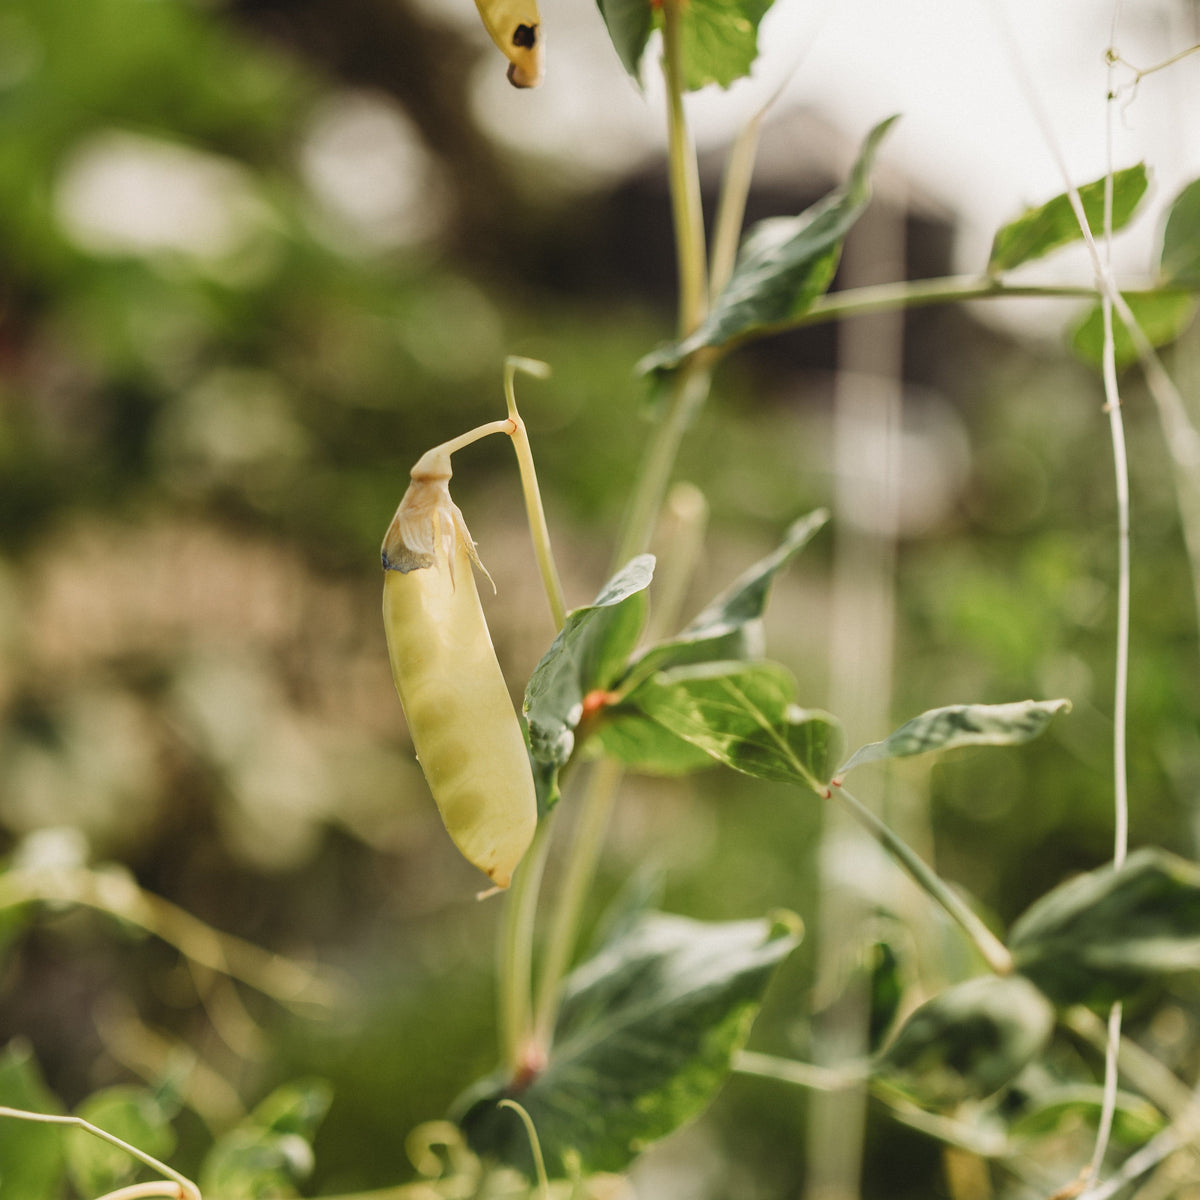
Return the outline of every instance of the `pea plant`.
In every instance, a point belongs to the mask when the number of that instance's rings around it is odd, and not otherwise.
[[[1123,1004],[1200,967],[1200,867],[1152,845],[1128,852],[1124,741],[1129,624],[1129,502],[1118,370],[1140,364],[1173,448],[1192,444],[1196,433],[1157,351],[1184,332],[1200,282],[1200,180],[1178,195],[1164,228],[1158,277],[1136,293],[1116,287],[1105,251],[1109,237],[1135,218],[1149,178],[1138,164],[1049,198],[1000,229],[978,276],[829,292],[845,241],[870,202],[874,161],[898,118],[880,115],[840,187],[803,212],[742,228],[760,114],[735,144],[708,247],[684,95],[713,83],[725,88],[751,69],[768,0],[600,0],[599,8],[620,62],[636,83],[661,45],[679,292],[677,335],[636,364],[658,398],[657,419],[615,548],[611,575],[590,602],[570,609],[559,581],[515,380],[545,367],[512,357],[504,375],[507,415],[421,453],[383,543],[384,625],[396,684],[419,761],[450,838],[502,897],[497,1071],[465,1087],[448,1119],[419,1127],[408,1144],[420,1180],[385,1193],[399,1198],[629,1195],[624,1177],[644,1150],[703,1113],[733,1073],[809,1090],[864,1090],[890,1117],[986,1165],[987,1194],[1103,1199],[1144,1185],[1146,1195],[1176,1195],[1200,1127],[1193,1086],[1123,1031]],[[656,580],[690,571],[683,543],[648,554],[672,482],[677,452],[721,362],[751,341],[861,312],[1029,294],[1086,296],[1096,303],[1076,343],[1101,368],[1119,501],[1114,858],[1040,896],[1008,930],[997,930],[963,889],[949,885],[849,784],[860,767],[970,747],[1014,747],[1037,737],[1071,710],[1067,697],[950,704],[911,716],[884,739],[847,751],[838,717],[810,704],[794,674],[765,654],[762,624],[774,582],[827,525],[826,511],[798,516],[775,548],[686,621]],[[627,773],[682,776],[714,765],[794,790],[796,802],[840,808],[903,870],[964,941],[960,977],[932,995],[914,996],[884,960],[876,981],[890,999],[865,1057],[830,1068],[746,1049],[767,989],[804,934],[800,918],[783,910],[712,923],[658,911],[631,889],[583,953],[582,928],[615,798]],[[0,1117],[73,1126],[65,1165],[78,1192],[119,1200],[151,1196],[225,1199],[296,1195],[329,1097],[317,1084],[276,1091],[236,1129],[218,1138],[195,1184],[169,1168],[171,1105],[115,1088],[72,1117],[41,1113],[35,1089]],[[516,452],[534,546],[557,634],[529,679],[518,715],[497,664],[473,578],[479,563],[465,518],[450,498],[451,455],[489,434],[509,436]],[[3,876],[9,906],[39,901],[91,905],[167,939],[196,961],[285,1000],[336,1004],[328,979],[213,933],[154,899],[71,865],[30,863]],[[543,70],[541,19],[532,0],[477,0],[515,86],[536,87]],[[1079,241],[1093,254],[1093,285],[1030,286],[1010,278],[1021,267]],[[1200,598],[1200,508],[1194,462],[1180,448],[1171,467]],[[1,1141],[0,1187],[19,1195],[30,1170],[36,1135]],[[805,997],[773,995],[803,1019]],[[0,1069],[25,1080],[20,1062]]]

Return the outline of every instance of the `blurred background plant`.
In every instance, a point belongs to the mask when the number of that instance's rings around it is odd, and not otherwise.
[[[579,604],[600,584],[646,432],[647,389],[630,368],[672,328],[673,259],[665,176],[654,144],[600,161],[520,136],[523,96],[509,96],[471,7],[398,0],[5,0],[0,16],[0,838],[14,868],[54,873],[64,902],[85,863],[98,864],[221,930],[320,969],[231,985],[131,922],[120,901],[30,904],[17,895],[5,912],[0,1025],[11,1104],[37,1071],[65,1105],[140,1077],[175,1111],[182,1171],[280,1084],[309,1076],[329,1084],[275,1101],[290,1114],[323,1111],[311,1187],[325,1193],[386,1186],[412,1174],[403,1138],[494,1064],[492,958],[497,908],[474,903],[475,879],[444,836],[404,732],[380,627],[377,545],[417,455],[443,438],[501,414],[500,365],[510,351],[548,360],[555,375],[522,392],[569,599]],[[1067,873],[1105,861],[1111,839],[1108,778],[1113,568],[1111,460],[1096,376],[1055,341],[1028,338],[953,308],[912,311],[900,331],[904,419],[898,493],[894,688],[879,721],[956,701],[1069,695],[1075,714],[1021,753],[897,770],[890,788],[942,870],[1006,922]],[[773,545],[790,519],[832,498],[837,347],[829,327],[777,340],[726,365],[682,452],[680,475],[702,481],[713,513],[694,593],[698,603]],[[664,872],[669,909],[713,920],[785,906],[813,920],[823,813],[775,786],[714,772],[686,781],[634,780],[622,797],[592,915],[646,859]],[[1195,611],[1157,421],[1131,375],[1126,402],[1137,513],[1132,718],[1133,837],[1194,854],[1199,751]],[[735,1078],[706,1122],[666,1143],[642,1167],[646,1196],[800,1195],[805,1095]],[[551,639],[507,448],[483,443],[462,457],[455,491],[498,588],[488,619],[515,693]],[[768,129],[749,215],[797,211],[840,179],[858,136],[821,110],[781,108]],[[799,674],[806,704],[831,705],[829,543],[818,543],[778,586],[767,629],[772,654]],[[901,230],[890,279],[951,271],[958,214],[897,168],[881,179],[877,207]],[[866,1194],[923,1197],[945,1188],[937,1144],[872,1116],[865,1165]],[[937,960],[906,944],[892,913],[908,903],[901,886],[869,889],[873,920],[846,933],[862,973],[886,961],[935,988]],[[1163,1056],[1196,1053],[1199,997],[1187,986],[1146,1016]],[[609,52],[575,61],[582,85],[562,127],[610,92],[641,104]],[[763,1020],[761,1040],[806,1054],[812,1033],[792,1006]],[[785,969],[793,995],[815,984],[808,945]],[[1200,379],[1194,335],[1171,351],[1181,379]],[[599,20],[585,4],[563,21]],[[867,718],[861,741],[887,732]]]

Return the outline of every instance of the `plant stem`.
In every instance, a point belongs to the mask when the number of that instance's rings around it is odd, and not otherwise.
[[[911,848],[865,805],[835,781],[831,791],[930,897],[935,900],[969,937],[989,967],[998,975],[1009,975],[1014,968],[1010,952],[964,902]]]
[[[582,807],[545,951],[538,982],[534,1027],[537,1044],[548,1049],[553,1036],[562,984],[574,952],[582,910],[594,879],[604,835],[623,774],[622,764],[613,759],[602,759],[593,768],[582,803]]]
[[[662,5],[663,27],[663,68],[667,91],[668,135],[668,163],[679,276],[679,336],[684,337],[699,325],[706,312],[707,298],[705,235],[697,164],[688,129],[684,107],[684,71],[680,17],[681,0],[664,0]]]
[[[539,821],[532,844],[516,873],[506,900],[504,928],[499,967],[499,1002],[501,1037],[505,1064],[515,1076],[523,1067],[533,1030],[531,986],[534,930],[538,897],[549,845],[550,817],[546,816]]]
[[[145,1165],[158,1172],[174,1184],[176,1196],[183,1200],[202,1200],[199,1188],[179,1172],[145,1152],[104,1130],[77,1116],[39,1113],[4,1106],[0,1108],[0,1116],[37,1123],[61,1125],[80,1129],[120,1149]],[[158,1182],[159,1195],[168,1196],[167,1185]]]
[[[554,559],[552,546],[526,427],[517,409],[515,394],[515,372],[521,370],[540,378],[548,377],[549,367],[535,360],[510,355],[505,364],[505,390],[509,421],[512,427],[508,430],[517,457],[526,511],[536,558],[556,630],[561,630],[566,618],[566,604],[560,579]]]

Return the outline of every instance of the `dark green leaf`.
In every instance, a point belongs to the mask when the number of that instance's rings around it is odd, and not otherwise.
[[[528,724],[529,744],[544,804],[549,807],[557,798],[556,771],[569,760],[575,744],[575,730],[583,714],[583,698],[595,689],[607,689],[621,674],[645,623],[646,591],[653,574],[654,558],[648,554],[634,558],[606,584],[592,604],[573,611],[533,674],[525,692],[524,711]]]
[[[650,0],[598,0],[598,5],[613,45],[624,67],[633,79],[640,84],[640,66],[653,25],[653,11]]]
[[[828,519],[828,512],[822,508],[792,523],[779,547],[747,570],[727,589],[718,596],[677,636],[654,646],[634,661],[628,676],[621,683],[622,688],[659,670],[684,664],[721,659],[762,657],[760,620],[765,610],[770,588],[777,574],[812,538]]]
[[[1039,207],[1028,210],[1017,219],[1001,228],[995,235],[987,268],[989,274],[997,274],[1043,256],[1053,250],[1082,239],[1083,235],[1068,195],[1062,193]],[[1148,177],[1144,163],[1113,173],[1113,230],[1125,227],[1148,188]],[[1095,233],[1100,233],[1104,224],[1105,182],[1104,177],[1078,188],[1089,227]]]
[[[1070,880],[1036,901],[1014,925],[1009,943],[1017,966],[1059,1005],[1082,1003],[1099,1009],[1137,991],[1142,985],[1180,972],[1200,970],[1200,866],[1156,848],[1146,848],[1131,854],[1120,868],[1108,866]]]
[[[0,1121],[0,1196],[31,1200],[58,1200],[62,1190],[63,1154],[63,1130],[4,1116]],[[0,1105],[21,1110],[44,1113],[61,1113],[63,1107],[45,1085],[30,1048],[23,1040],[13,1040],[0,1053]]]
[[[1018,976],[1002,977],[986,976],[955,985],[924,1003],[907,1019],[880,1058],[880,1074],[929,1104],[951,1105],[968,1098],[990,1095],[1012,1079],[1044,1049],[1054,1026],[1054,1007],[1032,983]]]
[[[679,737],[740,772],[766,779],[802,784],[822,794],[841,746],[841,728],[829,714],[797,708],[793,703],[795,684],[789,673],[778,664],[729,662],[687,666],[659,673],[640,684],[625,701]]]
[[[758,53],[757,36],[758,26],[774,0],[689,0],[681,9],[685,88],[691,92],[712,83],[728,88],[736,80],[749,74]]]
[[[1160,347],[1177,340],[1190,324],[1196,312],[1196,299],[1186,291],[1154,291],[1123,294],[1138,325],[1153,346]],[[1102,364],[1104,333],[1101,307],[1097,304],[1087,314],[1076,328],[1072,338],[1072,348],[1081,359],[1099,369]],[[1118,314],[1114,313],[1113,320],[1115,362],[1119,369],[1138,362],[1138,352],[1125,324]]]
[[[836,771],[839,776],[864,763],[974,745],[1016,745],[1040,736],[1055,714],[1071,709],[1068,699],[1049,701],[1027,701],[996,705],[956,705],[928,711],[905,723],[884,740],[861,747]]]
[[[461,1124],[474,1151],[530,1172],[528,1136],[512,1112],[496,1108],[498,1099],[514,1096],[532,1117],[550,1173],[561,1177],[573,1159],[583,1172],[622,1171],[643,1148],[699,1114],[709,1104],[729,1073],[731,1057],[744,1043],[773,970],[798,942],[795,930],[759,920],[712,924],[652,913],[568,977],[550,1062],[541,1073],[519,1089],[499,1080],[485,1080],[460,1101]]]
[[[832,282],[845,237],[865,209],[870,198],[870,175],[877,149],[897,117],[892,117],[877,125],[867,137],[846,184],[797,217],[771,218],[756,225],[745,238],[732,276],[701,326],[688,338],[655,351],[638,364],[641,371],[671,370],[692,352],[706,346],[720,346],[781,327],[807,310]]]
[[[1160,263],[1160,270],[1164,281],[1185,287],[1200,288],[1200,180],[1196,180],[1185,187],[1172,203],[1164,231]]]
[[[1065,1129],[1076,1129],[1081,1122],[1090,1127],[1098,1126],[1103,1104],[1103,1089],[1097,1086],[1080,1084],[1056,1087],[1037,1096],[1036,1100],[1010,1126],[1010,1135],[1015,1139],[1034,1142],[1055,1136]],[[1113,1139],[1130,1146],[1141,1146],[1161,1130],[1165,1123],[1162,1114],[1144,1098],[1128,1093],[1118,1092],[1112,1130]]]
[[[156,1093],[143,1087],[119,1085],[91,1094],[76,1110],[76,1115],[158,1159],[165,1160],[174,1149],[176,1140],[169,1116]],[[77,1190],[84,1196],[103,1194],[134,1182],[144,1169],[141,1163],[125,1151],[82,1129],[67,1130],[64,1141],[69,1176]]]
[[[274,1200],[299,1196],[298,1186],[311,1172],[314,1164],[311,1141],[330,1103],[330,1088],[319,1080],[283,1086],[266,1098],[242,1124],[218,1138],[203,1165],[199,1182],[204,1195],[220,1196],[224,1200]]]

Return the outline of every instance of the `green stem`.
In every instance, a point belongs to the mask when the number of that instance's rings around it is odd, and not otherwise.
[[[534,930],[538,898],[548,850],[550,822],[549,815],[539,821],[532,844],[516,873],[506,900],[504,927],[499,967],[499,1010],[501,1037],[505,1064],[515,1078],[525,1066],[534,1027],[531,990]]]
[[[505,390],[509,422],[513,428],[508,429],[517,457],[525,505],[536,558],[556,630],[561,630],[566,618],[566,603],[554,556],[526,427],[517,409],[515,394],[515,374],[518,369],[542,379],[549,375],[548,365],[535,360],[510,355],[505,364]]]
[[[175,1185],[177,1196],[182,1200],[202,1200],[199,1188],[187,1178],[169,1166],[127,1142],[79,1117],[68,1115],[37,1113],[3,1106],[0,1110],[0,1116],[37,1123],[61,1125],[80,1129],[118,1148],[165,1177]],[[158,1184],[162,1195],[168,1195],[165,1185]]]
[[[744,126],[733,143],[727,162],[715,218],[709,277],[709,299],[715,299],[725,287],[734,269],[760,136],[761,124],[768,106],[764,106]]]
[[[685,337],[703,321],[707,306],[705,235],[697,163],[686,120],[683,99],[685,88],[680,14],[681,0],[664,0],[662,7],[663,27],[663,68],[667,89],[668,119],[668,163],[679,276],[679,335]]]
[[[904,869],[925,892],[941,906],[969,937],[989,967],[998,975],[1011,974],[1014,965],[1009,951],[952,889],[896,834],[865,805],[836,782],[830,791]]]
[[[614,569],[624,565],[630,558],[646,549],[658,519],[682,439],[695,414],[707,397],[711,381],[710,356],[698,355],[684,364],[673,378],[668,408],[649,446],[639,474],[614,562]]]
[[[568,860],[539,976],[534,1026],[537,1045],[548,1050],[552,1040],[563,981],[574,953],[582,911],[594,880],[604,835],[623,774],[622,765],[613,759],[603,759],[594,766],[584,797],[570,856]]]

